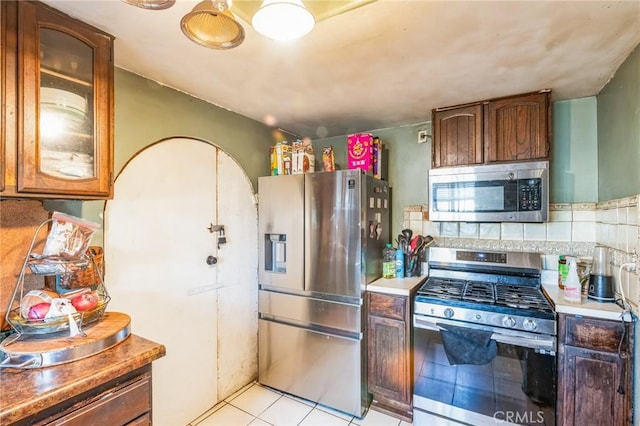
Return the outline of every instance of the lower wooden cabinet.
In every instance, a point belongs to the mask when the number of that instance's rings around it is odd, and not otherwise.
[[[633,341],[634,325],[628,322],[623,326],[622,322],[569,315],[559,314],[558,376],[558,389],[557,422],[558,426],[615,425],[620,426],[632,424],[633,361]]]
[[[127,426],[134,425],[139,426],[152,424],[151,410],[152,404],[151,370],[149,366],[105,384],[71,399],[60,405],[47,410],[46,417],[38,416],[41,420],[28,423],[35,425],[50,425],[81,426],[92,425]]]
[[[412,421],[413,372],[412,338],[411,331],[411,297],[370,292],[368,295],[369,301],[368,334],[368,380],[369,392],[373,395],[372,407],[410,422]]]

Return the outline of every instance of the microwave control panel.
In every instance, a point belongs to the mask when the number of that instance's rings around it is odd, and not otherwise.
[[[518,182],[518,211],[538,211],[542,209],[542,184],[541,179],[520,179]]]

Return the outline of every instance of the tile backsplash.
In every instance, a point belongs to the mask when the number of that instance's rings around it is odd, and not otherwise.
[[[538,252],[545,255],[545,268],[552,269],[557,268],[557,262],[552,261],[560,254],[591,257],[595,245],[607,246],[612,272],[617,288],[622,288],[626,298],[637,314],[640,303],[640,274],[638,270],[629,271],[627,266],[620,272],[620,265],[634,261],[640,252],[640,194],[619,199],[596,203],[550,204],[549,221],[544,223],[479,223],[457,222],[433,222],[428,220],[428,205],[407,206],[404,211],[403,226],[417,233],[434,237],[437,246],[485,250],[527,251]]]

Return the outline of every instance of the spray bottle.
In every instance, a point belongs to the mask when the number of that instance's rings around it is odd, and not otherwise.
[[[572,257],[568,257],[569,269],[566,281],[564,287],[564,300],[568,302],[575,303],[581,303],[581,285],[577,271],[576,259]]]

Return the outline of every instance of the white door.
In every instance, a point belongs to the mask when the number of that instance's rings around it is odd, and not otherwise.
[[[218,188],[230,186],[218,181],[218,166],[222,158],[223,168],[230,168],[244,176],[239,166],[225,154],[210,144],[192,139],[176,138],[155,144],[141,152],[128,163],[116,180],[114,199],[107,202],[105,210],[105,284],[112,298],[107,310],[125,312],[132,317],[131,329],[133,333],[166,345],[166,356],[153,363],[153,422],[159,426],[185,425],[216,403],[220,397],[218,388],[238,387],[252,381],[251,359],[255,358],[251,345],[236,356],[239,360],[249,359],[239,379],[241,384],[220,383],[218,368],[219,350],[219,297],[228,298],[227,286],[238,297],[243,290],[248,293],[238,314],[244,324],[253,316],[251,303],[257,290],[257,282],[242,282],[242,290],[235,280],[225,277],[224,268],[242,255],[247,244],[257,246],[254,218],[243,211],[232,212],[234,223],[225,224],[225,233],[229,242],[217,249],[217,232],[210,232],[207,228],[218,223]],[[236,185],[234,197],[244,201],[254,210],[251,187],[245,176],[244,185]],[[247,241],[237,240],[234,229],[241,227],[254,231]],[[253,324],[249,321],[246,329],[240,332],[241,339],[252,332]],[[215,265],[206,263],[209,255],[219,260]],[[238,200],[228,204],[238,206]],[[230,358],[226,351],[222,358]]]

